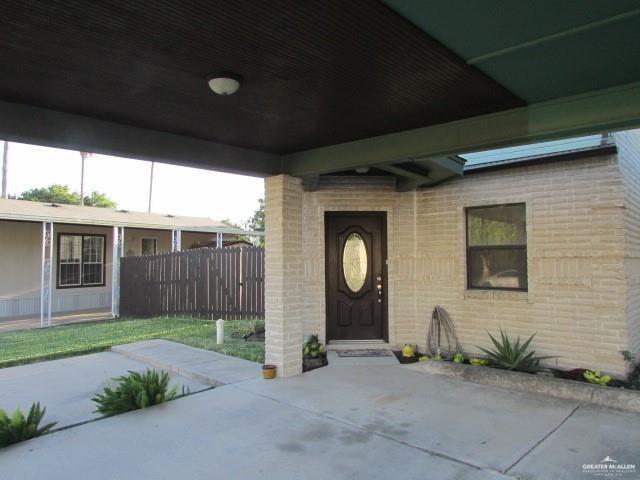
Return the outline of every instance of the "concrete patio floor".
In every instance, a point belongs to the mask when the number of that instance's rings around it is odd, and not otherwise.
[[[266,381],[259,379],[242,381],[202,392],[159,406],[93,422],[9,447],[0,452],[3,478],[94,479],[256,478],[293,479],[427,478],[432,479],[582,479],[594,477],[581,471],[584,463],[598,463],[608,455],[622,463],[640,464],[640,415],[593,407],[418,373],[399,365],[344,365],[316,370],[295,378]],[[639,471],[620,478],[640,478]]]

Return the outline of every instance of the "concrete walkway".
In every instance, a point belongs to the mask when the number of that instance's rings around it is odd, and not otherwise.
[[[178,478],[367,479],[411,478],[479,480],[524,478],[539,479],[577,479],[594,478],[582,472],[583,464],[594,464],[609,456],[621,463],[640,465],[640,416],[486,386],[418,373],[399,365],[346,365],[319,369],[299,377],[268,381],[257,379],[241,381],[189,396],[157,407],[105,419],[12,446],[0,452],[3,478],[33,479],[172,479]],[[618,477],[625,479],[640,478],[639,471]]]
[[[218,386],[240,382],[261,377],[261,364],[234,357],[165,340],[150,340],[111,347],[111,351],[147,364],[211,386]]]
[[[94,413],[95,405],[91,400],[94,395],[103,391],[104,387],[110,383],[109,379],[125,374],[129,371],[144,371],[150,365],[133,360],[112,352],[99,353],[0,369],[0,407],[10,412],[19,406],[25,413],[34,401],[47,408],[45,422],[58,421],[57,428],[97,418],[99,414]],[[209,388],[208,385],[174,374],[171,378],[171,386],[179,384],[179,392],[184,387],[194,392]]]

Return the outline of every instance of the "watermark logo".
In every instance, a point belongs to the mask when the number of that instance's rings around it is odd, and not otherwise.
[[[583,473],[590,474],[594,476],[605,477],[620,477],[628,474],[632,474],[636,473],[636,465],[631,463],[623,463],[619,462],[610,456],[605,456],[600,462],[592,464],[583,464],[582,467]]]

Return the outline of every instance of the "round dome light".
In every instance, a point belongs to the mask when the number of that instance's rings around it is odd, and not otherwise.
[[[215,93],[222,96],[226,96],[234,94],[239,89],[241,82],[241,77],[237,75],[226,73],[209,76],[208,80],[208,84],[211,90]]]

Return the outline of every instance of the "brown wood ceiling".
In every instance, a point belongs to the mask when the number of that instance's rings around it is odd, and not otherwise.
[[[0,3],[0,99],[33,105],[275,153],[286,153],[429,125],[521,106],[523,102],[491,79],[466,63],[377,0],[277,0],[193,1],[177,2],[173,0],[87,2],[83,0],[38,1],[6,0]],[[205,78],[214,71],[233,71],[246,79],[237,95],[219,98],[208,89]]]

